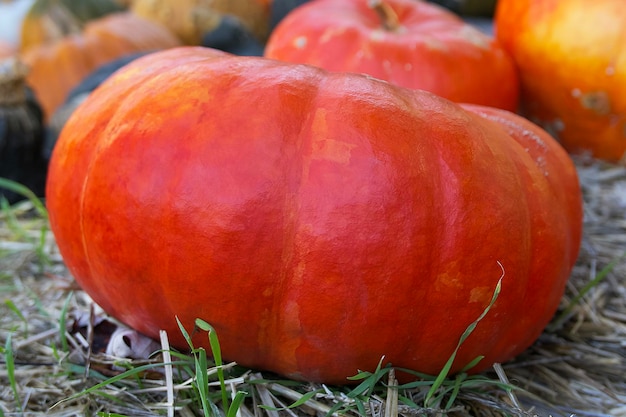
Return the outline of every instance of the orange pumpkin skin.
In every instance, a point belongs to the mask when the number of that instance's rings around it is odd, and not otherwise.
[[[585,153],[610,161],[624,160],[626,153],[626,32],[626,9],[622,0],[600,0],[596,1],[574,0],[499,0],[495,22],[497,37],[515,60],[520,70],[522,89],[522,101],[524,114],[547,129],[556,136],[567,150],[575,154]]]
[[[314,67],[249,57],[237,57],[198,47],[184,47],[141,57],[107,80],[70,116],[52,156],[46,191],[51,225],[64,260],[80,285],[111,315],[154,338],[164,328],[175,346],[186,347],[174,317],[190,329],[199,317],[216,327],[224,356],[245,366],[271,370],[295,379],[343,384],[360,369],[373,370],[382,356],[393,365],[435,374],[444,365],[464,330],[487,306],[504,267],[505,273],[498,300],[460,351],[452,371],[456,371],[480,354],[486,356],[476,371],[508,359],[524,350],[539,336],[557,308],[579,247],[581,234],[581,197],[575,170],[564,150],[546,133],[512,113],[481,107],[462,108],[427,92],[414,91],[360,75],[332,73]],[[206,335],[195,342],[206,346]]]
[[[409,88],[426,90],[456,102],[465,102],[497,107],[513,111],[517,109],[519,94],[519,80],[513,60],[494,40],[463,21],[451,12],[439,6],[422,1],[408,0],[385,0],[386,4],[396,13],[400,27],[394,30],[384,29],[380,16],[363,0],[318,0],[304,4],[294,10],[279,23],[270,36],[265,51],[265,57],[296,63],[312,64],[328,70],[364,73]]]

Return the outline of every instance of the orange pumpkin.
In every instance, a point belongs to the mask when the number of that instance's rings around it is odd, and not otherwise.
[[[422,1],[408,0],[385,0],[374,2],[363,0],[316,0],[296,8],[279,23],[270,36],[264,56],[289,62],[311,64],[333,71],[364,73],[409,88],[428,90],[453,101],[473,103],[515,110],[518,103],[519,82],[514,62],[505,50],[493,39],[442,7]]]
[[[69,35],[56,42],[46,44],[27,50],[22,56],[23,61],[31,68],[26,80],[35,92],[47,118],[62,104],[70,90],[74,87],[88,74],[100,65],[130,53],[168,48],[180,45],[180,41],[167,29],[161,25],[139,17],[129,12],[121,12],[88,22],[81,33]]]
[[[236,17],[259,39],[264,41],[268,37],[269,23],[269,2],[265,0],[132,0],[132,11],[142,17],[156,21],[166,26],[188,45],[199,45],[204,34],[216,28],[224,15],[228,14]]]
[[[271,370],[298,379],[342,384],[359,370],[373,370],[382,356],[394,365],[436,374],[445,363],[468,325],[487,307],[504,268],[503,288],[495,304],[460,350],[452,370],[456,372],[479,355],[486,355],[476,370],[507,360],[525,349],[538,337],[558,306],[580,245],[582,206],[576,171],[567,154],[550,136],[526,120],[505,111],[473,106],[464,108],[426,92],[409,90],[368,77],[250,57],[237,57],[204,48],[185,47],[150,54],[132,62],[103,83],[70,117],[53,152],[46,193],[51,225],[64,260],[80,285],[110,314],[154,338],[162,328],[177,347],[187,347],[174,318],[178,317],[189,330],[199,317],[216,327],[225,357],[246,366]],[[208,348],[205,336],[195,342]]]
[[[614,162],[626,160],[626,4],[623,0],[499,0],[496,12],[496,36],[517,62],[521,75],[523,111],[525,115],[543,126],[559,139],[565,148],[575,154],[587,154]]]
[[[113,0],[35,0],[22,22],[21,29],[20,50],[25,51],[32,47],[57,40],[72,33],[78,33],[82,25],[90,20],[101,17],[107,14],[121,11],[122,7]]]

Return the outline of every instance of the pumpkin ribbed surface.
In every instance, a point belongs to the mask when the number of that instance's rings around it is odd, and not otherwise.
[[[480,107],[464,108],[425,92],[413,91],[359,75],[329,73],[316,68],[256,58],[238,57],[190,46],[150,55],[134,61],[96,90],[68,121],[53,154],[47,191],[51,224],[64,260],[82,287],[110,314],[153,337],[163,328],[178,347],[186,346],[174,319],[178,317],[189,330],[197,317],[210,322],[217,330],[225,357],[246,366],[268,369],[297,379],[341,383],[360,369],[373,370],[382,356],[395,365],[435,374],[444,365],[466,327],[486,308],[504,268],[503,288],[493,308],[460,350],[453,371],[482,354],[481,368],[517,355],[537,338],[557,308],[579,248],[581,229],[581,200],[575,169],[564,151],[544,131],[508,112]]]

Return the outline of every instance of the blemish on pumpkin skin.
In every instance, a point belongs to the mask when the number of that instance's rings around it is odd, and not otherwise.
[[[341,36],[346,30],[345,28],[328,28],[319,39],[320,44],[321,43],[326,43],[330,41],[337,36]]]
[[[328,135],[327,117],[327,113],[325,109],[318,109],[315,114],[312,126],[312,130],[319,139],[312,143],[312,155],[313,159],[321,160],[322,159],[346,165],[350,162],[352,149],[357,145],[334,139]]]
[[[475,46],[482,49],[489,50],[491,41],[490,38],[485,35],[477,29],[473,27],[468,25],[464,25],[460,30],[459,35],[465,40],[466,40]]]
[[[588,109],[593,111],[599,115],[608,115],[611,111],[611,105],[610,98],[606,92],[602,91],[596,91],[583,94],[578,98],[583,108]]]
[[[296,49],[302,49],[306,46],[308,42],[308,38],[305,36],[299,36],[293,40],[293,44]]]
[[[445,292],[454,291],[454,292],[461,291],[463,287],[462,283],[458,276],[453,276],[447,273],[441,273],[437,278],[435,284],[435,288],[439,291]]]
[[[484,304],[488,302],[492,295],[493,290],[487,287],[477,287],[470,290],[469,303],[479,303]]]
[[[349,164],[351,157],[351,151],[356,145],[346,143],[341,141],[330,139],[316,141],[315,148],[315,159],[323,159],[345,165]]]
[[[388,60],[384,60],[382,63],[383,67],[387,73],[391,73],[392,66],[390,61]]]
[[[427,37],[423,42],[423,43],[428,49],[438,51],[443,51],[445,52],[449,50],[448,46],[443,42],[433,37]]]

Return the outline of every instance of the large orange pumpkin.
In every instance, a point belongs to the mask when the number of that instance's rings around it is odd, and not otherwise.
[[[499,0],[495,20],[497,37],[514,58],[520,70],[522,87],[522,102],[524,114],[547,129],[558,138],[566,149],[575,154],[589,154],[612,162],[621,161],[626,163],[626,3],[622,0]]]
[[[360,369],[372,371],[382,356],[394,365],[436,374],[445,363],[467,326],[486,308],[504,268],[501,295],[460,351],[453,372],[479,355],[486,355],[477,370],[510,358],[527,348],[540,334],[558,306],[579,248],[581,233],[581,197],[575,168],[563,149],[547,133],[512,113],[483,107],[461,107],[429,93],[401,88],[366,76],[337,73],[260,58],[237,57],[198,47],[185,47],[143,56],[109,78],[70,116],[52,156],[47,193],[51,225],[63,257],[79,284],[111,315],[153,337],[163,328],[177,347],[186,347],[174,317],[190,329],[197,317],[212,323],[218,332],[224,356],[246,366],[272,370],[296,379],[341,383]]]
[[[519,80],[513,60],[496,41],[442,7],[422,1],[410,0],[385,0],[374,2],[363,0],[317,0],[300,6],[287,15],[274,29],[266,45],[265,56],[289,62],[316,65],[328,70],[363,73],[410,88],[428,90],[453,101],[493,106],[509,110],[517,110],[519,87]]]

